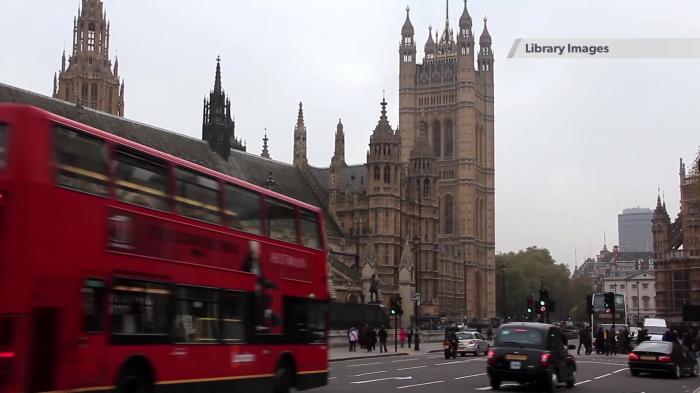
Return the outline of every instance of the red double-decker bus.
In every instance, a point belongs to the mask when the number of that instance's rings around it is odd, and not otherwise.
[[[320,209],[133,142],[29,106],[0,104],[0,392],[100,392],[208,391],[287,392],[292,387],[302,390],[328,383],[326,242]]]

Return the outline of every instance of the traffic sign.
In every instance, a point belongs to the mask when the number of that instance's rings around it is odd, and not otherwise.
[[[412,292],[411,296],[411,300],[415,302],[420,302],[421,300],[421,293],[417,292]]]

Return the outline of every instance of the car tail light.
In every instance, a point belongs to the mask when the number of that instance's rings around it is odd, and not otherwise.
[[[660,356],[656,359],[660,362],[668,363],[672,362],[672,360],[670,356],[663,355],[665,356]]]
[[[544,353],[541,355],[540,362],[541,367],[548,367],[550,366],[550,362],[551,354],[547,353]]]
[[[628,355],[628,360],[633,361],[638,361],[640,359],[639,355],[634,352],[630,352],[629,357]]]
[[[15,358],[15,353],[13,352],[0,352],[0,359],[11,359]]]
[[[487,362],[489,365],[493,365],[496,363],[495,352],[494,350],[489,350],[487,353]]]

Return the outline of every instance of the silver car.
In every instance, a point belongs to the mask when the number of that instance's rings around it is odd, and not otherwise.
[[[458,351],[461,356],[465,356],[468,352],[475,356],[478,356],[487,352],[489,347],[489,344],[480,333],[476,332],[457,332],[456,334],[459,342],[458,347]]]

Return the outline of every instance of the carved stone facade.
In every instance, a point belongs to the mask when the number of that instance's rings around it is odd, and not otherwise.
[[[685,165],[681,159],[679,174],[680,180],[681,206],[679,214],[675,221],[671,222],[664,202],[657,195],[657,204],[652,217],[652,228],[656,274],[656,296],[657,312],[659,316],[673,322],[682,322],[682,315],[683,305],[700,305],[700,152],[691,166],[691,170],[687,175]]]
[[[378,274],[381,284],[380,298],[388,306],[391,296],[402,295],[405,311],[412,310],[410,298],[404,296],[414,290],[417,266],[418,290],[423,298],[419,315],[439,316],[458,321],[464,316],[472,318],[495,317],[494,168],[493,55],[490,35],[485,25],[479,41],[480,47],[476,53],[471,19],[465,3],[456,35],[450,26],[448,13],[442,35],[434,40],[430,29],[422,65],[416,63],[416,45],[408,8],[401,34],[400,53],[399,129],[393,130],[386,117],[386,100],[382,101],[380,119],[371,136],[365,165],[348,165],[344,160],[344,129],[341,121],[337,125],[334,154],[329,168],[315,168],[308,165],[306,157],[306,131],[300,106],[294,137],[294,165],[305,171],[321,191],[333,217],[346,235],[344,242],[357,248],[364,287],[373,273]]]
[[[220,57],[217,57],[214,88],[209,92],[209,99],[205,98],[203,104],[202,133],[202,139],[208,143],[211,149],[225,159],[229,157],[231,149],[236,149],[242,151],[246,151],[246,147],[243,141],[235,137],[235,123],[232,117],[231,110],[231,102],[227,97],[222,87]]]
[[[82,7],[78,9],[78,15],[74,20],[72,53],[66,67],[66,54],[64,49],[60,73],[54,75],[53,86],[53,97],[119,116],[124,116],[124,81],[119,79],[117,58],[113,70],[109,56],[110,26],[101,0],[82,0]]]

